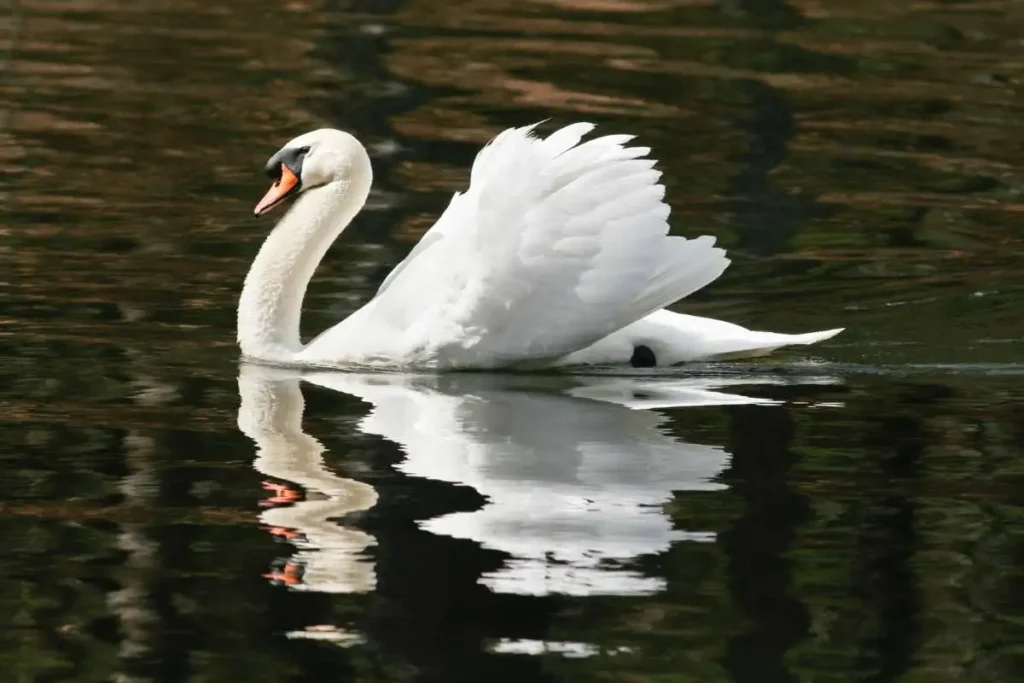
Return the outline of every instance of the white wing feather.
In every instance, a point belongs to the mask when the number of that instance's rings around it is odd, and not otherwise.
[[[360,311],[310,344],[327,349],[358,333],[368,355],[403,359],[407,365],[490,367],[525,361],[554,359],[583,348],[715,280],[730,262],[709,236],[690,240],[667,236],[669,211],[653,160],[643,158],[650,149],[625,146],[633,137],[614,134],[579,143],[593,125],[581,122],[562,128],[543,140],[533,135],[534,126],[506,130],[481,150],[474,163],[468,192],[455,195],[446,211],[407,258],[386,279],[375,298]]]

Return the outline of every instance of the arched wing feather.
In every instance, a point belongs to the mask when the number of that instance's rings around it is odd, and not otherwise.
[[[480,151],[473,165],[469,190],[455,196],[438,221],[382,285],[376,297],[354,317],[377,349],[440,365],[491,367],[515,362],[555,358],[576,351],[713,281],[729,263],[710,236],[690,240],[667,236],[669,211],[654,160],[646,159],[649,148],[627,146],[632,136],[611,135],[580,142],[594,126],[577,122],[542,139],[533,134],[534,126],[505,130]]]

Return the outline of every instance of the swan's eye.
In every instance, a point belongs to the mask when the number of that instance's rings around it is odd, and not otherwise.
[[[298,148],[294,147],[287,147],[283,148],[273,155],[268,161],[265,167],[266,174],[272,180],[276,182],[282,177],[283,172],[282,167],[286,167],[296,176],[301,177],[302,167],[302,163],[307,154],[310,150],[310,145]]]

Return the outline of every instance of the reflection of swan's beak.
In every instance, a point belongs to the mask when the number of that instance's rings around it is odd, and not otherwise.
[[[302,580],[302,571],[303,567],[299,564],[291,561],[286,561],[281,571],[272,571],[262,575],[262,577],[270,580],[279,582],[286,585],[292,586],[300,584]]]
[[[275,492],[273,496],[263,500],[259,503],[261,507],[271,506],[296,502],[302,498],[302,493],[285,485],[265,481],[262,485],[264,489]]]
[[[283,527],[275,526],[267,526],[266,529],[270,534],[290,541],[301,540],[303,539],[303,535],[297,531]]]

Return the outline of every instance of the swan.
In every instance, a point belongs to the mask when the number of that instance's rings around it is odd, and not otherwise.
[[[284,365],[318,367],[371,367],[440,370],[592,365],[667,366],[684,362],[758,356],[788,345],[817,343],[837,335],[843,328],[800,334],[755,331],[727,322],[663,310],[668,306],[716,280],[731,262],[711,235],[689,239],[668,235],[669,210],[649,148],[628,145],[633,135],[606,135],[580,142],[595,126],[584,122],[569,124],[542,138],[533,131],[538,124],[504,130],[483,147],[474,160],[467,192],[456,192],[445,211],[363,307],[304,345],[300,338],[301,307],[307,285],[329,247],[362,209],[372,185],[371,161],[364,146],[348,132],[323,127],[296,137],[269,158],[265,169],[273,184],[253,210],[258,217],[294,197],[294,203],[265,239],[244,281],[237,312],[237,340],[244,359]]]

